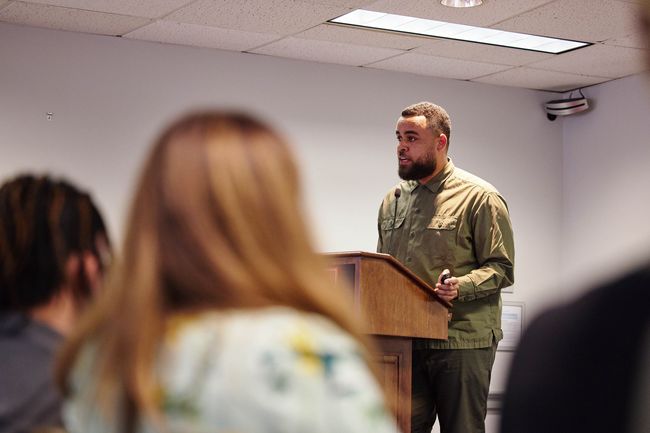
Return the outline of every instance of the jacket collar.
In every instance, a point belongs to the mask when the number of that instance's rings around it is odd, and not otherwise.
[[[425,187],[434,193],[438,193],[441,188],[443,183],[449,178],[454,171],[455,167],[451,159],[447,157],[447,162],[441,172],[424,184],[420,184],[419,181],[413,180],[409,181],[410,191],[414,190],[421,185]]]

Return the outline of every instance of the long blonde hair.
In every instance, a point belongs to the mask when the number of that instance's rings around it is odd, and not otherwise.
[[[246,115],[227,112],[203,112],[184,117],[169,127],[156,142],[144,168],[132,203],[122,257],[112,270],[102,297],[85,318],[62,352],[58,373],[59,384],[65,389],[79,351],[90,341],[97,347],[95,370],[97,393],[104,402],[119,402],[127,415],[129,430],[140,416],[157,414],[155,393],[157,382],[153,372],[155,355],[163,337],[166,319],[176,312],[208,310],[245,309],[282,305],[328,317],[366,346],[367,342],[353,316],[348,297],[327,278],[323,260],[313,251],[301,211],[298,173],[291,152],[283,139],[262,123]]]

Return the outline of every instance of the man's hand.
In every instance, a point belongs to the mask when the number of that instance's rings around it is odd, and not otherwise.
[[[441,280],[444,274],[450,275],[449,270],[445,269],[440,275],[437,283],[434,290],[440,297],[446,301],[450,302],[454,299],[458,297],[459,289],[459,282],[457,278],[452,276],[448,278],[444,281]]]

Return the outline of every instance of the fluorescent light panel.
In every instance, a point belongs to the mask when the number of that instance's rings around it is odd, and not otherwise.
[[[358,9],[340,17],[330,20],[331,23],[410,34],[472,42],[549,53],[558,54],[591,45],[591,43],[553,38],[498,30],[497,29],[477,27],[432,20]]]

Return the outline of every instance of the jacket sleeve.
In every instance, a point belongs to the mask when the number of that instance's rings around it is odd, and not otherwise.
[[[498,193],[490,192],[485,195],[476,208],[472,218],[473,244],[478,268],[463,276],[459,276],[460,286],[458,302],[470,301],[491,295],[514,283],[514,243],[512,227],[506,203]]]

